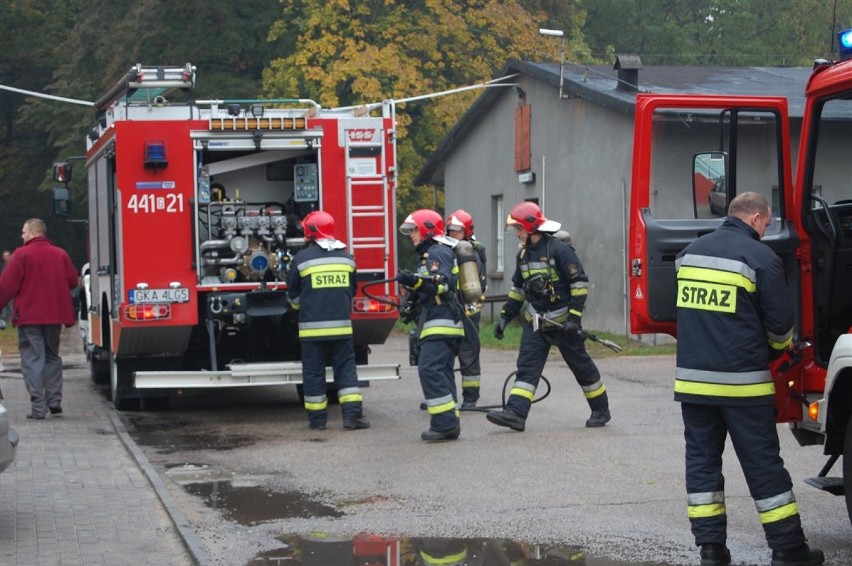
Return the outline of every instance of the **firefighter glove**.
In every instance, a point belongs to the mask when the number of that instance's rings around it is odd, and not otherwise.
[[[416,319],[420,312],[420,308],[418,304],[413,302],[407,302],[400,307],[400,319],[403,323],[407,323],[411,322]]]
[[[411,273],[404,271],[400,271],[397,276],[396,279],[398,283],[406,287],[412,288],[416,285],[418,281],[418,277]]]
[[[494,327],[494,337],[500,340],[504,338],[505,329],[509,321],[504,317],[501,316],[497,322]]]
[[[581,326],[579,317],[572,315],[563,323],[563,330],[571,334],[578,334],[581,330]]]

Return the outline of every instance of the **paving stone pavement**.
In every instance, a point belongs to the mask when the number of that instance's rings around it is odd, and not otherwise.
[[[100,389],[91,382],[82,354],[72,352],[80,346],[76,329],[68,329],[62,336],[64,369],[63,414],[39,421],[26,419],[31,407],[21,374],[19,356],[7,352],[3,356],[4,371],[0,372],[0,386],[12,426],[21,437],[13,466],[0,474],[0,562],[3,566],[98,565],[191,565],[197,562],[191,540],[187,544],[181,527],[170,515],[157,490],[159,478],[146,472],[147,461],[129,437]]]

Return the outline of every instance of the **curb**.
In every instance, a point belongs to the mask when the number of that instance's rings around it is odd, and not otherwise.
[[[191,527],[164,483],[157,472],[129,434],[114,408],[108,404],[105,404],[107,414],[116,432],[124,445],[148,480],[168,514],[193,562],[198,566],[212,566],[214,562]]]

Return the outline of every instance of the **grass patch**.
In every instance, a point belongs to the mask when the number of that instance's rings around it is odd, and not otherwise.
[[[589,332],[600,338],[614,342],[622,348],[622,353],[617,353],[606,347],[591,340],[586,340],[586,347],[589,354],[595,358],[600,358],[616,356],[636,356],[673,355],[676,351],[676,344],[652,345],[646,344],[623,335],[591,330]],[[482,322],[480,329],[480,340],[483,348],[503,350],[518,350],[522,333],[522,325],[517,319],[508,325],[505,331],[503,340],[496,339],[493,335],[494,324]],[[406,333],[414,328],[413,324],[403,324],[397,320],[396,328],[401,332]]]
[[[8,355],[18,353],[18,340],[17,329],[13,328],[10,323],[7,323],[7,327],[0,331],[0,351],[1,351]]]

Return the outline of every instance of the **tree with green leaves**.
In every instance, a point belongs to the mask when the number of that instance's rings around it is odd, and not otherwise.
[[[835,33],[843,28],[852,26],[852,2],[844,0],[582,0],[588,14],[581,31],[594,53],[611,59],[615,52],[640,55],[644,65],[793,66],[809,66],[816,57],[831,57],[832,41],[837,54]]]
[[[324,106],[346,106],[432,93],[490,81],[509,58],[557,59],[559,45],[540,36],[538,30],[546,22],[557,21],[566,26],[570,50],[584,54],[588,51],[579,32],[583,16],[574,12],[572,2],[522,2],[518,0],[375,0],[371,1],[331,0],[320,2],[301,0],[282,0],[282,15],[271,26],[270,39],[285,41],[285,56],[275,59],[264,73],[264,93],[271,97],[291,97],[296,94],[318,100]],[[431,152],[481,92],[471,91],[438,99],[412,102],[400,106],[398,116],[400,178],[398,194],[400,212],[435,206],[433,190],[415,190],[411,183]],[[544,4],[558,7],[554,14],[545,13]],[[443,208],[442,195],[436,207]]]

